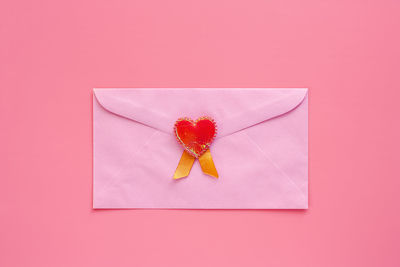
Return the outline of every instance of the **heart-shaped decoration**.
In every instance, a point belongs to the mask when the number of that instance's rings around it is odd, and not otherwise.
[[[184,148],[188,153],[197,158],[199,158],[202,154],[208,150],[212,142],[216,135],[217,130],[215,121],[208,117],[201,117],[194,121],[189,118],[181,118],[177,120],[175,124],[174,129],[175,134],[178,141]]]

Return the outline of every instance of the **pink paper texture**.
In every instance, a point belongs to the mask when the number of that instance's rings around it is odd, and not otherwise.
[[[94,89],[94,181],[93,204],[94,208],[175,208],[198,209],[304,209],[308,207],[308,120],[307,89],[229,89],[207,88],[199,89],[182,88],[178,89]],[[195,118],[208,116],[214,119],[218,125],[218,134],[211,148],[213,158],[218,170],[220,178],[216,179],[204,175],[196,162],[188,178],[173,181],[172,177],[183,151],[173,133],[173,125],[178,118],[185,116]]]
[[[0,9],[0,267],[204,267],[209,266],[250,267],[400,267],[399,247],[400,243],[400,166],[399,162],[400,140],[399,112],[400,90],[400,0],[215,0],[1,0]],[[300,87],[309,88],[309,206],[306,210],[93,210],[93,140],[92,117],[93,89],[106,87],[159,88],[287,88]]]

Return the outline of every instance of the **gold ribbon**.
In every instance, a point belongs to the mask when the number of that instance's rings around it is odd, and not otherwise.
[[[176,170],[173,177],[174,179],[178,179],[183,178],[188,176],[196,158],[188,153],[186,150],[184,150]],[[204,173],[213,177],[218,178],[218,174],[213,161],[212,158],[209,148],[206,152],[199,157],[199,162],[201,166],[203,173]]]

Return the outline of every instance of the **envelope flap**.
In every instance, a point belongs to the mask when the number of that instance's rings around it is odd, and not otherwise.
[[[176,119],[183,117],[190,117],[194,119],[203,116],[210,116],[218,123],[218,134],[217,138],[225,136],[286,113],[296,108],[303,100],[307,93],[307,89],[303,88],[272,89],[256,88],[186,88],[173,89],[145,88],[132,88],[130,89],[94,89],[94,93],[99,103],[107,110],[115,114],[171,134]]]

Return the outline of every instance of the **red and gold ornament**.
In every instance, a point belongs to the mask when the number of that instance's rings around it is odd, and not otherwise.
[[[195,121],[189,118],[185,117],[177,120],[174,126],[174,131],[177,141],[183,146],[184,150],[177,168],[174,175],[174,180],[188,176],[196,158],[198,158],[203,172],[213,177],[218,178],[218,174],[211,156],[210,146],[216,136],[217,130],[216,124],[214,120],[208,117],[200,117]]]

